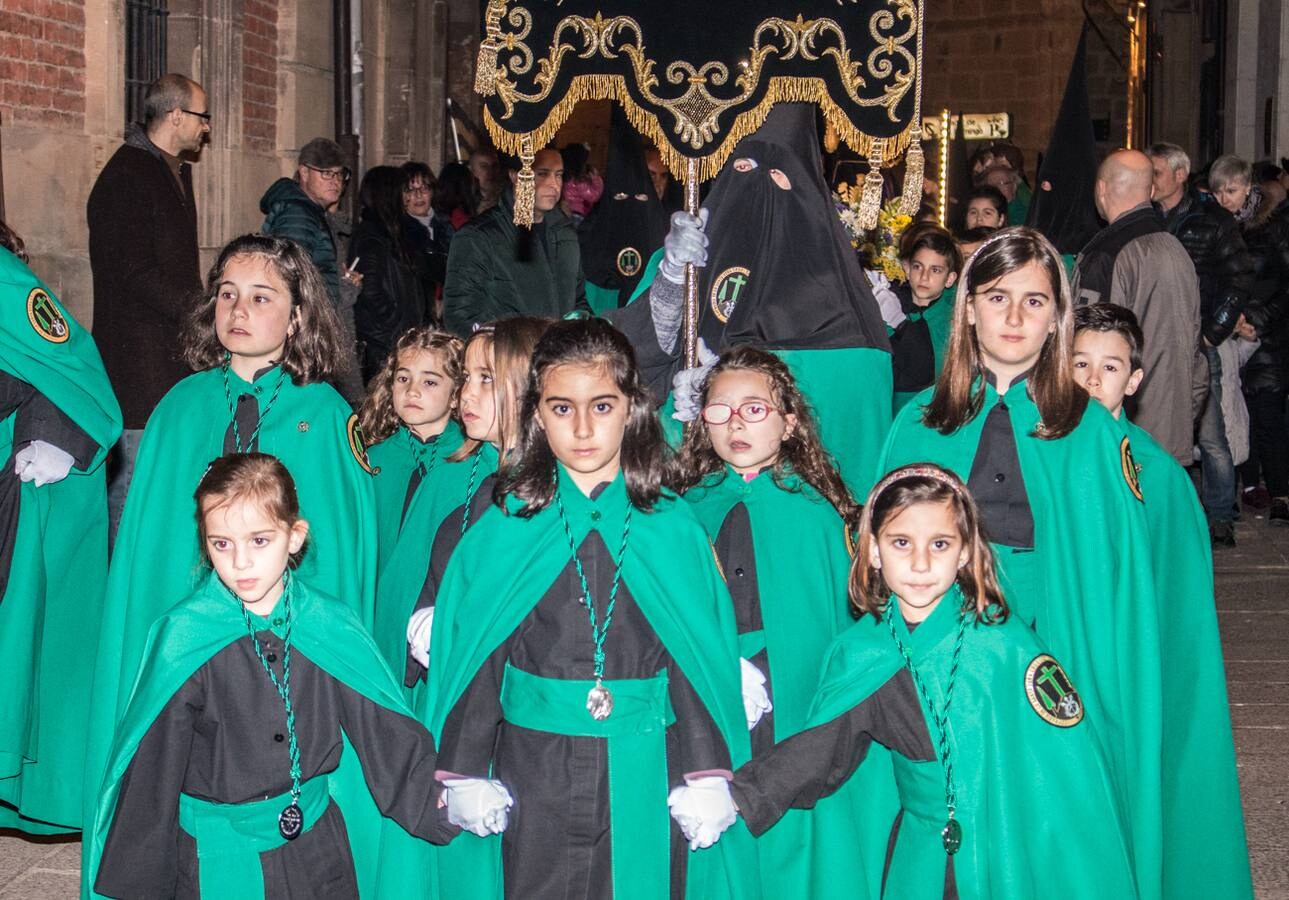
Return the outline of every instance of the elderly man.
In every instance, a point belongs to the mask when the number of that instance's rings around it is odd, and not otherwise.
[[[1113,302],[1133,310],[1145,334],[1143,361],[1146,375],[1138,392],[1133,420],[1156,438],[1181,465],[1191,465],[1195,416],[1206,392],[1208,373],[1200,349],[1200,307],[1199,284],[1193,263],[1180,242],[1165,230],[1162,215],[1151,205],[1153,173],[1149,157],[1139,151],[1123,150],[1111,154],[1099,168],[1094,192],[1098,212],[1109,223],[1088,244],[1078,257],[1073,285],[1077,304]]]
[[[125,428],[113,454],[109,492],[109,535],[115,535],[144,424],[163,395],[190,371],[177,358],[178,342],[188,304],[201,288],[195,201],[189,160],[181,157],[197,153],[211,128],[206,95],[199,84],[180,74],[166,74],[148,86],[144,99],[144,122],[127,127],[123,144],[110,158],[92,188],[86,207],[94,298],[93,333],[115,393],[120,400]]]
[[[515,226],[513,186],[504,191],[497,205],[478,215],[454,236],[450,246],[443,299],[444,321],[446,328],[467,337],[474,327],[508,315],[532,315],[558,318],[576,310],[589,313],[578,236],[570,219],[559,209],[563,180],[563,161],[558,151],[549,148],[538,151],[533,162],[535,181],[534,223],[531,229]],[[512,186],[519,172],[512,166],[510,177]]]
[[[1193,261],[1199,279],[1201,330],[1210,371],[1209,395],[1199,419],[1197,439],[1201,457],[1202,483],[1201,499],[1207,515],[1211,538],[1217,546],[1235,546],[1233,520],[1236,498],[1235,465],[1223,418],[1221,388],[1224,356],[1228,366],[1239,365],[1233,348],[1221,349],[1231,335],[1250,296],[1253,285],[1253,264],[1235,218],[1212,199],[1187,186],[1191,166],[1189,156],[1175,144],[1159,143],[1148,148],[1153,170],[1154,199],[1164,218],[1165,229],[1177,237]]]

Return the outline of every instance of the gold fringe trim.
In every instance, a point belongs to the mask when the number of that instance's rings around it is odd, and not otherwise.
[[[759,130],[775,103],[802,102],[815,104],[822,109],[826,122],[835,128],[840,139],[858,154],[878,161],[879,166],[893,164],[908,146],[913,129],[920,124],[915,119],[898,135],[883,138],[870,135],[857,128],[843,109],[832,100],[822,78],[771,77],[765,96],[756,106],[739,114],[715,149],[699,158],[699,181],[705,181],[717,176],[739,141]],[[670,130],[663,127],[654,113],[635,103],[628,92],[624,75],[582,75],[574,77],[563,99],[553,106],[542,124],[526,134],[512,132],[494,119],[490,107],[484,106],[484,123],[497,149],[518,155],[526,138],[532,147],[543,148],[550,144],[577,104],[584,100],[615,100],[621,104],[633,128],[656,144],[664,162],[675,176],[683,179],[689,157],[677,151],[667,138]]]
[[[900,207],[900,212],[905,215],[914,216],[921,205],[925,167],[925,160],[921,140],[921,130],[919,125],[913,130],[905,157],[905,177]]]
[[[514,211],[514,224],[530,228],[534,222],[535,190],[535,174],[532,167],[535,157],[534,145],[531,139],[525,136],[521,143],[519,153],[521,168],[516,179]]]
[[[878,152],[874,152],[868,159],[870,168],[864,180],[864,185],[858,215],[859,228],[872,229],[877,226],[879,214],[881,207],[882,191],[884,182],[881,172],[881,157]]]

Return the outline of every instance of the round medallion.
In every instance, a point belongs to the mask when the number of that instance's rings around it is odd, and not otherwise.
[[[710,301],[713,312],[722,323],[727,323],[737,304],[741,293],[748,283],[751,273],[746,267],[734,266],[722,271],[713,282],[710,294]]]
[[[65,343],[70,337],[70,329],[65,318],[54,301],[46,291],[38,287],[31,290],[27,299],[27,313],[30,324],[40,337],[52,343]]]
[[[616,262],[617,271],[624,277],[633,277],[640,272],[642,265],[642,256],[636,248],[628,246],[621,249],[617,255]]]

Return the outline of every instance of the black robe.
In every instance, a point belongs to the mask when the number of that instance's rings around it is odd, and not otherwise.
[[[95,885],[96,892],[110,897],[200,897],[196,841],[178,826],[179,793],[218,803],[244,803],[282,794],[291,789],[289,745],[282,701],[256,656],[249,634],[217,653],[180,687],[145,734],[123,779]],[[337,769],[342,753],[342,728],[363,763],[364,778],[380,810],[415,836],[443,844],[457,832],[438,805],[439,786],[434,777],[436,758],[432,736],[412,719],[378,705],[331,677],[293,648],[291,681],[302,782]],[[320,820],[299,838],[261,854],[266,898],[356,897],[358,888],[344,820],[333,800]],[[256,633],[266,659],[282,679],[282,641],[269,630]]]

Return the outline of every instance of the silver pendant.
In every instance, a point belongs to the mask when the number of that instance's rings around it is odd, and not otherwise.
[[[295,801],[283,810],[278,819],[279,830],[283,838],[289,841],[293,840],[301,834],[303,823],[303,813]]]
[[[941,833],[943,844],[946,854],[952,856],[960,849],[963,838],[963,829],[956,818],[949,818]]]
[[[598,721],[608,718],[613,710],[613,697],[608,688],[604,687],[601,681],[597,678],[595,686],[588,693],[586,707],[592,718]]]

